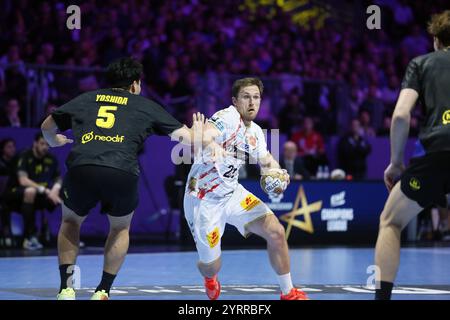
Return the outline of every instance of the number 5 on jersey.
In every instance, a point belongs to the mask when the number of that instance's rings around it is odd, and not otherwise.
[[[115,122],[115,116],[113,112],[117,110],[118,106],[100,106],[98,113],[98,117],[96,121],[96,125],[99,127],[109,129],[113,127]]]

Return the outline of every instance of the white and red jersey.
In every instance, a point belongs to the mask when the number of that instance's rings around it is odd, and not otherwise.
[[[214,125],[221,133],[216,139],[216,142],[221,145],[229,152],[234,155],[227,156],[216,162],[211,162],[195,161],[191,168],[187,181],[186,192],[201,199],[220,199],[228,195],[231,195],[238,185],[238,175],[240,167],[244,164],[246,159],[252,158],[253,160],[265,157],[268,153],[265,137],[261,128],[252,121],[250,127],[246,127],[238,111],[233,105],[215,113],[208,121]],[[202,154],[205,160],[208,156],[206,149]]]

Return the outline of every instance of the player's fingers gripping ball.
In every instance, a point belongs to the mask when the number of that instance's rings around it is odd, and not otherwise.
[[[274,194],[279,195],[285,191],[289,183],[289,176],[285,169],[270,169],[262,175],[260,180],[260,184],[263,191],[268,194]]]

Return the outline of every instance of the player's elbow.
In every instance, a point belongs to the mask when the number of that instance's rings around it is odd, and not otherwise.
[[[400,108],[399,110],[395,110],[393,114],[392,121],[393,122],[409,122],[411,116],[410,112],[405,111],[404,109]]]
[[[41,130],[44,131],[49,131],[54,130],[56,129],[56,125],[51,115],[50,115],[42,122],[41,126]]]

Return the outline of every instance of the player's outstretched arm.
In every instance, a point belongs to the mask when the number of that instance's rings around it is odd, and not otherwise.
[[[271,171],[273,171],[274,170],[284,174],[287,182],[288,186],[290,182],[290,178],[289,175],[285,169],[281,169],[281,167],[279,164],[270,153],[269,151],[266,156],[258,160],[261,170],[261,175],[269,175]]]
[[[273,169],[279,169],[281,168],[279,164],[273,157],[270,153],[269,151],[266,156],[257,160],[260,166],[261,170],[261,174],[265,174],[268,170]]]
[[[73,139],[68,139],[65,135],[59,134],[57,134],[58,127],[57,126],[52,116],[50,114],[44,121],[41,126],[42,133],[44,138],[48,142],[51,147],[57,147],[62,146],[68,143],[73,143]]]
[[[391,158],[390,163],[384,173],[384,181],[389,191],[391,190],[400,176],[404,169],[404,151],[408,136],[410,123],[411,113],[412,110],[415,105],[418,98],[418,93],[415,89],[406,88],[401,90],[397,103],[394,110],[392,121],[390,134],[391,150]]]
[[[202,143],[202,139],[205,123],[205,119],[204,115],[198,112],[193,114],[193,119],[192,126],[193,127],[189,128],[185,125],[169,134],[172,140],[177,141],[185,145],[191,146],[197,143]]]
[[[197,154],[198,149],[209,149],[211,156],[210,161],[217,161],[226,155],[226,151],[214,140],[221,134],[220,131],[207,121],[203,114],[199,113],[193,113],[193,123],[191,128],[184,126],[176,130],[170,134],[171,139],[186,145],[193,146],[194,148],[194,154]]]

